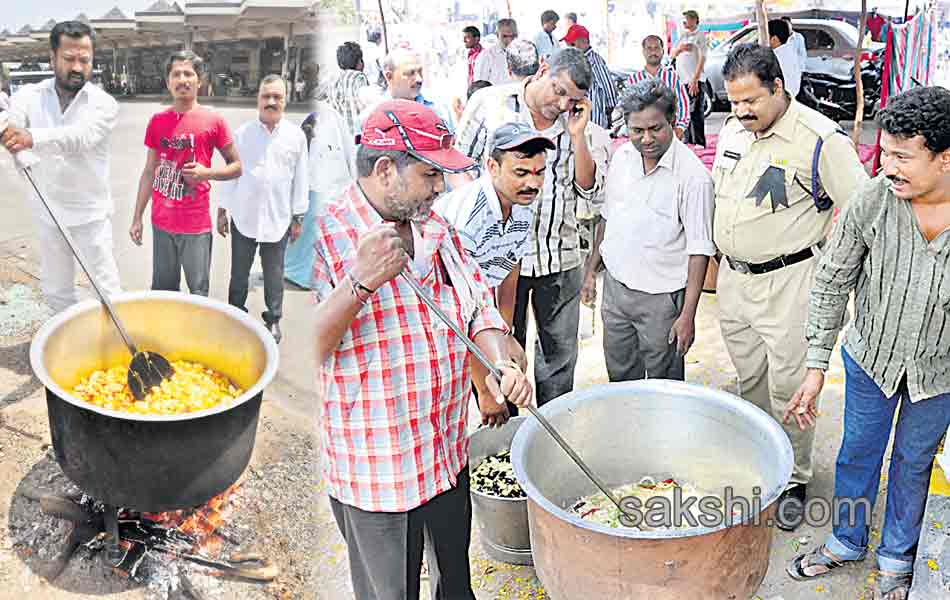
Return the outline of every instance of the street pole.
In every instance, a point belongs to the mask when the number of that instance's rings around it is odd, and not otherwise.
[[[382,0],[378,0],[379,11],[380,11],[381,24],[383,31],[383,37],[385,50],[387,55],[389,53],[388,38],[387,28],[386,23],[385,13]]]

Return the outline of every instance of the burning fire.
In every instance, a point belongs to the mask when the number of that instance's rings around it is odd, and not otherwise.
[[[155,525],[169,529],[176,529],[180,532],[191,537],[196,541],[193,551],[202,550],[214,553],[220,552],[221,538],[217,531],[229,518],[232,508],[231,498],[243,482],[239,481],[220,494],[212,498],[205,504],[194,509],[178,510],[159,513],[141,513],[141,518],[150,521]]]

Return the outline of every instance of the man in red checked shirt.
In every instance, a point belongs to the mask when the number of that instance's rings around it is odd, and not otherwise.
[[[358,178],[338,199],[323,206],[318,222],[313,287],[318,302],[315,337],[321,412],[320,429],[324,475],[334,516],[347,545],[354,592],[359,600],[418,600],[422,557],[425,547],[433,599],[473,600],[468,553],[471,529],[467,431],[471,379],[466,346],[416,295],[401,273],[413,278],[501,370],[503,381],[485,380],[490,393],[480,403],[510,401],[523,407],[533,400],[533,390],[524,373],[524,354],[497,310],[477,264],[466,253],[456,232],[430,208],[445,188],[444,174],[469,170],[475,163],[453,148],[454,140],[446,125],[429,107],[405,99],[382,102],[365,121],[356,161]]]
[[[185,49],[172,55],[166,65],[167,86],[174,99],[173,107],[153,116],[146,130],[145,144],[148,148],[147,160],[140,179],[130,236],[134,243],[141,246],[143,230],[142,217],[150,199],[152,203],[153,261],[152,290],[179,291],[182,269],[189,289],[192,294],[207,296],[209,292],[212,234],[210,211],[210,180],[224,181],[241,177],[242,168],[230,130],[222,117],[197,103],[203,60],[192,52]],[[211,168],[211,159],[216,148],[227,163],[224,167]]]

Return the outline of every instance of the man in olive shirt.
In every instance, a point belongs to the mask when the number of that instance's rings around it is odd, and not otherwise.
[[[815,275],[806,330],[808,340],[807,377],[786,409],[785,420],[794,415],[802,429],[815,425],[816,403],[851,294],[854,290],[855,322],[846,334],[842,351],[846,375],[844,434],[835,470],[835,505],[839,507],[832,534],[815,551],[796,557],[787,570],[797,580],[820,576],[848,561],[863,560],[868,550],[870,517],[878,492],[883,459],[892,432],[895,412],[900,404],[887,483],[887,501],[881,543],[875,554],[881,574],[877,584],[884,600],[903,600],[909,590],[927,497],[933,459],[940,440],[950,424],[950,168],[950,91],[940,87],[919,87],[893,98],[877,118],[882,130],[883,172],[862,188],[841,217]]]
[[[850,194],[867,178],[852,142],[831,120],[793,100],[787,93],[778,61],[770,47],[742,43],[730,51],[723,69],[726,91],[734,109],[721,130],[713,170],[715,190],[714,241],[723,256],[717,284],[722,335],[739,376],[739,394],[781,421],[784,408],[804,378],[807,347],[804,331],[808,297],[821,246],[832,224],[832,204],[843,209]],[[812,477],[814,431],[785,426],[795,453],[795,466],[790,483],[779,503],[778,525],[784,529],[795,529],[803,519],[806,487]],[[822,145],[816,161],[815,152],[820,140]]]

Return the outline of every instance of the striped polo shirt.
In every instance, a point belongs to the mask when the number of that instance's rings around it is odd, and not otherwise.
[[[457,230],[463,246],[467,252],[479,265],[488,286],[494,289],[500,285],[529,249],[528,237],[535,215],[534,204],[528,206],[514,205],[508,220],[503,222],[501,205],[490,176],[487,174],[443,196],[437,202],[433,210],[444,218]]]
[[[855,318],[844,339],[846,350],[889,398],[896,392],[905,376],[910,399],[914,402],[950,392],[950,228],[929,241],[923,236],[910,202],[894,196],[888,179],[881,174],[860,189],[839,219],[818,266],[810,299],[806,336],[809,342],[807,367],[826,370],[839,332],[845,322],[849,297],[853,290]]]

